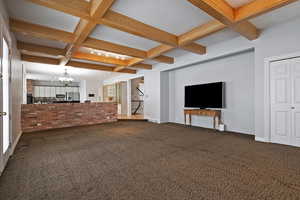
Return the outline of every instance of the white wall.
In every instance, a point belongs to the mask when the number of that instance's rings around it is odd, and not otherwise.
[[[144,93],[145,91],[144,104],[144,113],[145,117],[151,121],[156,122],[160,122],[160,87],[161,85],[160,80],[161,82],[160,75],[160,71],[158,71],[152,70],[154,71],[150,71],[146,72],[144,78],[145,83],[144,87],[145,87]]]
[[[159,98],[161,98],[161,93],[160,91],[162,86],[159,72],[181,68],[185,69],[195,63],[213,60],[220,57],[229,56],[251,49],[255,49],[254,58],[255,67],[254,72],[254,119],[255,128],[254,129],[256,137],[263,138],[267,135],[264,132],[265,125],[264,118],[264,59],[270,57],[283,55],[298,52],[300,52],[299,38],[300,34],[300,19],[298,18],[263,30],[261,35],[258,40],[250,41],[242,37],[239,37],[207,47],[207,54],[200,56],[192,53],[188,53],[183,56],[175,58],[175,63],[171,65],[161,63],[154,66],[154,69],[150,72],[143,70],[139,71],[137,75],[121,75],[104,81],[107,82],[112,82],[120,80],[127,80],[141,75],[145,76],[145,89],[148,97],[145,100],[145,115],[150,115],[152,120],[154,118],[159,122],[165,120],[161,120],[161,111],[165,112],[163,107],[160,104],[165,102]],[[169,85],[170,88],[175,86]],[[169,78],[173,75],[169,74]],[[172,112],[172,108],[170,108],[170,112]]]
[[[262,138],[266,137],[266,133],[264,133],[265,124],[264,119],[264,74],[264,59],[270,57],[283,55],[298,52],[300,52],[300,19],[296,19],[287,23],[272,27],[270,29],[264,30],[259,39],[255,40],[255,131],[256,137]]]
[[[241,133],[254,134],[254,56],[254,52],[250,51],[235,55],[198,64],[178,70],[170,71],[169,80],[169,84],[172,86],[169,90],[169,122],[184,123],[184,117],[183,113],[184,103],[184,87],[187,85],[191,85],[224,81],[226,84],[226,108],[222,110],[223,121],[226,124],[227,130]],[[209,128],[213,128],[213,122],[212,118],[200,116],[193,116],[191,125]]]
[[[102,80],[94,79],[87,79],[85,83],[86,85],[86,98],[87,100],[91,100],[93,102],[98,102],[103,100],[103,90],[102,85],[103,87],[103,82]],[[91,97],[87,96],[90,94],[95,94],[95,97]]]

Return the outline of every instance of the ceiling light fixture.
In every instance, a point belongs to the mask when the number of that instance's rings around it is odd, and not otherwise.
[[[65,71],[63,75],[64,76],[59,77],[58,80],[63,83],[64,83],[65,87],[66,86],[74,81],[74,77],[73,79],[67,71],[67,69],[65,69]]]

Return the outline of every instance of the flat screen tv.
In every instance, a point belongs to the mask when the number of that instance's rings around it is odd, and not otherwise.
[[[203,109],[210,108],[225,108],[225,83],[223,82],[214,82],[216,83],[201,84],[197,85],[185,86],[185,107],[188,108],[199,108]]]

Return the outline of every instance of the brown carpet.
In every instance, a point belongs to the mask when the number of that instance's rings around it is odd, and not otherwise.
[[[48,131],[23,135],[14,155],[9,161],[8,165],[0,180],[0,200],[8,200],[53,200],[57,199],[66,200],[104,200],[108,199],[141,200],[147,199],[151,200],[218,199],[222,200],[263,199],[283,199],[287,200],[300,199],[300,149],[281,145],[259,143],[254,141],[252,137],[229,133],[221,134],[214,131],[200,128],[191,128],[173,124],[164,124],[160,125],[146,122],[123,122],[110,124]]]

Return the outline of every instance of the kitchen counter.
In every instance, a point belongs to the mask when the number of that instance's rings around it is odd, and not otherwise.
[[[94,103],[69,103],[47,104],[22,104],[22,112],[21,116],[22,120],[22,128],[23,132],[30,132],[68,127],[89,125],[113,122],[117,121],[117,103],[96,102]]]

